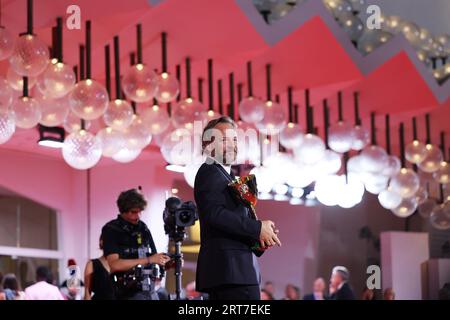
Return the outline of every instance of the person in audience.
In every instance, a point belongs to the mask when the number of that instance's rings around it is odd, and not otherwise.
[[[2,286],[3,275],[0,271],[0,300],[5,300],[6,298],[5,294],[4,294]]]
[[[274,300],[274,298],[272,294],[268,291],[265,289],[261,289],[261,300]]]
[[[330,280],[330,300],[355,300],[355,296],[353,291],[351,287],[348,282],[349,280],[349,273],[348,269],[342,266],[337,266],[332,269],[332,274]]]
[[[395,300],[395,293],[392,288],[388,288],[386,289],[385,290],[383,296],[383,300]]]
[[[361,296],[361,300],[376,300],[375,293],[373,289],[370,289],[366,287],[363,291]]]
[[[52,279],[51,273],[48,267],[44,266],[39,266],[36,271],[36,283],[30,286],[25,289],[25,300],[64,300],[64,298],[57,286],[53,285],[49,283]]]
[[[266,281],[264,285],[264,288],[262,288],[274,298],[275,296],[275,289],[272,281]]]
[[[315,280],[313,286],[313,293],[305,295],[302,300],[324,300],[327,298],[325,292],[326,286],[325,281],[324,279],[320,277]]]
[[[19,284],[15,275],[11,273],[12,274],[6,274],[3,279],[2,284],[6,300],[24,300],[25,298],[25,293],[19,289]]]
[[[76,261],[73,259],[69,259],[68,262],[67,267],[69,271],[70,275],[68,279],[64,280],[60,287],[60,291],[67,300],[83,300],[85,291],[84,283],[81,279],[82,275],[80,269],[77,265]]]
[[[103,252],[103,237],[101,234],[99,241],[99,247],[102,251],[102,256],[96,259],[89,260],[85,266],[84,277],[84,300],[115,300],[113,284],[110,277],[110,268],[106,259]]]
[[[285,289],[285,296],[284,300],[300,300],[300,288],[297,287],[292,284],[288,284]]]

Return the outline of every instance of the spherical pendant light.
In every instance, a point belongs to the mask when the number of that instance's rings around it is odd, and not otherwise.
[[[82,119],[87,120],[93,120],[102,116],[107,109],[109,100],[108,93],[104,86],[92,79],[89,79],[78,82],[69,95],[69,101],[72,112]]]
[[[70,133],[81,130],[81,119],[72,112],[70,110],[67,116],[63,122],[64,129],[68,132]],[[85,130],[89,130],[91,126],[91,122],[89,121],[85,121]]]
[[[106,125],[112,128],[117,130],[122,131],[129,127],[133,119],[133,110],[129,102],[125,100],[120,99],[116,99],[109,102],[106,110],[103,115],[103,119]]]
[[[325,145],[321,138],[315,135],[311,134],[306,134],[300,147],[294,150],[294,154],[297,160],[305,164],[313,164],[321,160],[325,153]]]
[[[23,77],[15,72],[11,67],[9,67],[6,76],[7,82],[8,82],[12,89],[22,92],[23,90]],[[29,89],[33,88],[37,81],[37,77],[28,77],[28,87]]]
[[[0,61],[9,58],[12,54],[14,50],[15,44],[15,38],[11,32],[9,30],[2,26],[0,26]]]
[[[9,59],[11,67],[13,68],[15,72],[22,76],[36,77],[46,69],[49,62],[49,53],[48,46],[36,36],[28,34],[24,34],[18,38],[13,52]]]
[[[255,124],[263,120],[264,116],[265,107],[264,106],[264,102],[254,97],[249,97],[242,99],[239,104],[238,111],[239,109],[239,114],[243,121]]]
[[[133,161],[138,158],[142,151],[142,149],[130,149],[127,147],[122,147],[117,153],[112,156],[112,159],[120,163],[128,163]]]
[[[149,108],[145,108],[140,114],[142,121],[152,135],[157,135],[162,133],[168,128],[170,123],[170,119],[168,114],[165,108],[162,108],[156,104]]]
[[[42,94],[49,98],[55,99],[60,98],[66,95],[74,88],[76,80],[74,71],[72,67],[61,62],[53,61],[40,76],[37,83],[37,87]]]
[[[420,185],[419,177],[414,171],[410,169],[402,168],[398,174],[392,177],[390,184],[390,188],[395,192],[399,194],[404,198],[413,197],[418,190]]]
[[[402,218],[406,218],[410,216],[414,213],[418,206],[417,201],[415,197],[410,197],[412,198],[404,198],[398,207],[395,208],[391,210],[396,216]]]
[[[122,87],[127,97],[132,100],[139,103],[148,102],[155,96],[156,84],[156,75],[154,71],[148,66],[143,64],[137,64],[132,66],[124,76],[122,80]]]
[[[0,144],[2,144],[8,141],[13,135],[15,131],[15,125],[14,118],[9,113],[5,112],[0,112]]]
[[[176,77],[166,72],[164,72],[157,76],[156,75],[155,84],[155,90],[154,95],[157,100],[162,103],[166,103],[174,101],[178,97],[180,90],[180,86],[178,81]]]
[[[268,135],[273,135],[278,134],[285,128],[286,124],[286,115],[283,109],[278,103],[270,101],[266,101],[264,104],[264,116],[261,121],[256,123],[257,129],[262,133]]]
[[[294,149],[298,148],[302,144],[304,137],[301,127],[297,124],[291,122],[281,131],[280,138],[280,144],[287,149]]]
[[[63,124],[69,113],[69,109],[68,98],[64,97],[57,99],[52,99],[41,95],[36,96],[36,99],[39,103],[40,109],[42,114],[39,123],[45,126],[51,127],[56,126]]]
[[[407,145],[405,149],[405,158],[410,162],[416,164],[418,164],[424,160],[427,155],[427,150],[426,145],[417,140],[414,140],[414,141]]]
[[[11,87],[4,77],[0,76],[0,113],[7,112],[8,112],[11,105],[13,101],[13,91]]]
[[[125,145],[128,149],[135,150],[142,149],[151,143],[152,136],[143,122],[141,118],[137,115],[133,115],[133,120],[130,126],[123,130],[123,134],[125,139]]]
[[[353,141],[351,149],[358,151],[361,150],[367,146],[370,142],[370,134],[368,130],[364,127],[360,126],[355,126],[353,129],[353,134],[352,132],[353,137]]]
[[[378,198],[379,201],[381,206],[386,209],[391,210],[397,208],[401,203],[403,199],[399,194],[393,191],[389,188],[387,188],[379,193]]]
[[[68,135],[65,140],[62,150],[63,156],[65,161],[72,167],[76,169],[83,170],[91,168],[97,164],[100,159],[102,154],[101,141],[95,136],[88,132],[84,130],[79,130]]]
[[[41,119],[42,114],[40,108],[39,103],[36,99],[29,97],[20,97],[14,101],[11,108],[16,126],[20,128],[27,129],[32,128],[38,124]]]
[[[436,172],[440,167],[441,162],[443,161],[443,157],[442,152],[439,148],[433,145],[429,144],[426,145],[427,153],[425,157],[418,165],[421,170],[429,173]]]
[[[109,127],[106,127],[97,132],[97,136],[101,143],[102,147],[102,155],[106,157],[112,157],[117,154],[125,147],[125,140],[122,132]]]
[[[339,121],[339,122],[333,125],[329,129],[329,135],[328,142],[330,149],[339,153],[343,153],[348,152],[351,148],[353,144],[353,127],[348,123],[343,121]]]
[[[187,98],[180,101],[172,110],[172,119],[173,125],[177,128],[184,128],[191,129],[195,121],[201,121],[203,123],[207,109],[205,106],[198,101],[192,98]]]

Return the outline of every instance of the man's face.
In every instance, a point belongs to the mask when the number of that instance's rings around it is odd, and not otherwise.
[[[121,214],[122,218],[128,222],[132,223],[133,224],[137,224],[139,221],[141,217],[142,210],[138,208],[134,208],[129,211]]]
[[[264,287],[265,290],[273,294],[274,293],[274,289],[273,284],[269,283],[270,284],[266,284]]]
[[[341,275],[337,272],[333,272],[335,273],[332,273],[330,281],[331,286],[336,287],[336,288],[342,283],[342,279]]]
[[[324,280],[320,278],[320,279],[315,280],[313,287],[315,293],[316,292],[323,292],[325,289],[325,284]]]
[[[231,165],[236,160],[237,154],[238,149],[237,148],[238,143],[237,140],[237,133],[235,128],[231,124],[227,123],[218,123],[214,128],[213,135],[214,139],[213,143],[213,149],[212,156],[218,161],[225,165]]]

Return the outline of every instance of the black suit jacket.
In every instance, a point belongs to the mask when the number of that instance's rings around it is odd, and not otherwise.
[[[196,278],[196,291],[208,292],[220,286],[227,285],[259,285],[259,275],[253,264],[253,255],[251,247],[259,238],[262,223],[249,217],[247,208],[237,201],[228,186],[232,178],[219,163],[210,164],[204,163],[197,172],[194,187],[194,196],[198,208],[200,224],[201,245],[197,263]]]
[[[330,299],[335,300],[355,300],[355,296],[353,291],[349,284],[346,282],[345,282],[342,287],[338,290],[332,295],[331,295]]]

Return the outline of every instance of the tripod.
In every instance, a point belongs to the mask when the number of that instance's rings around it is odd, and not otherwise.
[[[175,253],[174,257],[175,261],[175,272],[174,272],[176,279],[176,300],[181,300],[181,296],[182,278],[182,273],[181,269],[182,261],[183,256],[181,252],[181,241],[176,241],[175,244]]]

